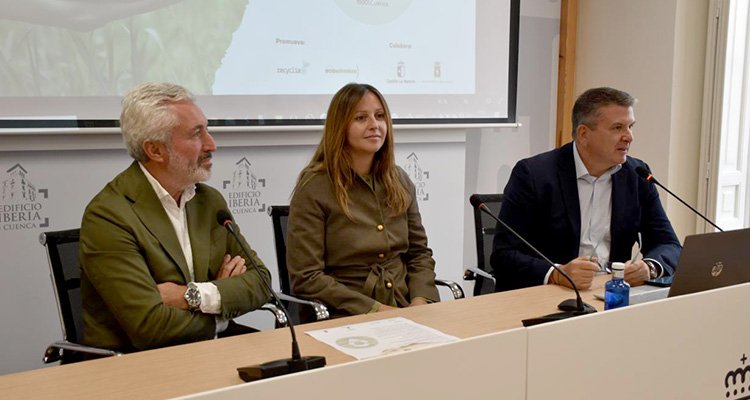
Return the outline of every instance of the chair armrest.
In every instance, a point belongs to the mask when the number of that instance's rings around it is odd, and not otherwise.
[[[435,279],[436,285],[445,286],[450,289],[454,299],[461,299],[465,297],[464,292],[460,285],[452,281],[439,279]]]
[[[276,293],[281,300],[288,301],[308,306],[313,308],[317,321],[324,320],[330,318],[329,312],[326,306],[320,302],[302,299],[282,293]]]
[[[464,274],[464,280],[475,280],[475,275],[479,275],[481,277],[495,282],[495,277],[491,274],[486,271],[482,270],[478,268],[471,267],[467,267]]]
[[[262,308],[260,309],[268,311],[274,314],[274,319],[275,317],[277,327],[284,327],[288,325],[288,319],[285,313],[276,305],[272,303],[267,303],[260,307]]]
[[[66,350],[102,356],[119,356],[123,354],[112,350],[103,349],[74,343],[64,340],[60,341],[57,341],[48,346],[45,352],[43,359],[43,363],[50,363],[58,361],[62,358],[62,350]]]
[[[315,314],[316,320],[317,321],[328,319],[330,316],[329,312],[326,306],[316,301],[305,300],[279,292],[275,292],[280,300],[300,304],[312,308]],[[275,318],[277,327],[284,327],[288,326],[289,321],[287,316],[278,305],[271,303],[267,303],[260,307],[263,310],[273,313]]]

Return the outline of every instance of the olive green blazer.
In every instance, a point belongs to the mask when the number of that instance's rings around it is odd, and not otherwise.
[[[435,284],[434,261],[421,220],[413,184],[406,173],[399,168],[401,180],[412,196],[407,212],[394,216],[386,204],[385,189],[375,181],[374,190],[360,177],[348,192],[350,209],[353,219],[349,219],[338,204],[331,181],[326,173],[319,173],[312,176],[295,192],[290,205],[287,239],[287,263],[294,293],[304,297],[316,299],[333,308],[333,314],[359,314],[371,311],[376,301],[387,305],[403,307],[408,305],[413,297],[421,297],[433,302],[440,301]]]
[[[138,164],[134,162],[97,194],[87,207],[82,220],[80,245],[81,279],[85,344],[123,351],[136,351],[208,339],[215,337],[215,316],[166,306],[162,301],[157,284],[167,282],[185,285],[190,279],[189,271],[175,232],[162,205]],[[216,220],[216,211],[227,208],[226,202],[217,190],[203,184],[197,184],[195,197],[186,204],[186,215],[193,256],[195,282],[214,282],[221,294],[221,318],[231,319],[259,307],[269,299],[270,294],[262,285],[259,273],[249,267],[247,273],[215,281],[224,254],[243,255],[240,246]],[[251,256],[260,267],[265,279],[270,279],[270,274],[252,249]]]

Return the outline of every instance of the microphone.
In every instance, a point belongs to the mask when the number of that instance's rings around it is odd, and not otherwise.
[[[576,296],[575,300],[571,299],[565,300],[558,305],[558,309],[563,310],[562,312],[555,313],[539,317],[521,320],[524,326],[530,326],[564,319],[580,315],[595,313],[596,309],[582,300],[580,293],[574,281],[561,269],[556,265],[518,233],[503,221],[494,215],[484,203],[477,197],[471,195],[470,200],[471,205],[483,211],[493,219],[499,223],[521,241],[565,278],[571,284]]]
[[[723,233],[723,229],[722,229],[709,219],[684,201],[678,196],[672,192],[656,180],[649,170],[642,166],[637,166],[635,169],[636,173],[647,182],[651,182],[655,184],[664,190],[669,194],[675,198],[704,220]]]
[[[322,356],[301,356],[292,320],[287,310],[272,288],[270,284],[262,275],[258,266],[250,255],[250,253],[243,242],[235,231],[231,215],[227,210],[223,209],[218,211],[216,216],[218,224],[224,226],[240,245],[244,253],[247,260],[258,274],[265,287],[272,295],[276,304],[286,316],[291,333],[292,343],[292,358],[272,361],[252,366],[237,368],[240,378],[246,382],[250,382],[258,380],[322,367],[326,365],[326,359]]]

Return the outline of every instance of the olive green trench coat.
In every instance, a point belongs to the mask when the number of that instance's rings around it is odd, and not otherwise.
[[[359,314],[372,311],[376,303],[402,307],[409,305],[411,299],[421,297],[432,302],[440,301],[435,284],[434,261],[421,220],[413,184],[406,173],[399,168],[401,180],[411,195],[411,202],[406,213],[394,216],[386,204],[385,189],[376,181],[373,188],[361,177],[348,192],[350,209],[353,219],[349,219],[338,204],[328,174],[322,173],[314,174],[296,191],[290,205],[287,240],[287,263],[294,293],[301,296],[318,300],[331,307],[334,315]]]

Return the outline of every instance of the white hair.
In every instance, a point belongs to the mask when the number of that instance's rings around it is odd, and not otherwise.
[[[172,83],[143,83],[134,88],[124,96],[122,103],[122,110],[120,118],[120,125],[124,142],[129,153],[135,160],[143,162],[148,160],[143,148],[143,144],[146,140],[168,144],[172,130],[178,123],[177,117],[170,109],[171,104],[182,101],[194,101],[194,95],[183,87]]]

